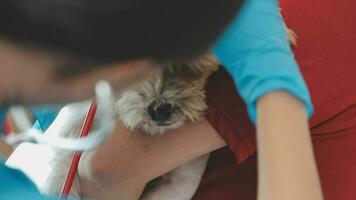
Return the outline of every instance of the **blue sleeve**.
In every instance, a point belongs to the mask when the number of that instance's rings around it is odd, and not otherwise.
[[[52,106],[46,106],[44,107],[31,107],[31,111],[34,116],[34,117],[36,120],[33,126],[33,127],[38,129],[42,131],[46,131],[47,129],[52,123],[58,114],[61,108],[60,107]]]
[[[6,167],[0,160],[0,199],[3,200],[54,200],[59,198],[55,198],[45,197],[40,194],[36,187],[21,171],[13,169]]]
[[[280,14],[278,0],[246,0],[240,12],[222,36],[212,48],[214,54],[225,67],[232,77],[241,96],[247,105],[250,119],[254,122],[256,121],[256,101],[262,96],[269,92],[277,90],[285,90],[292,94],[303,102],[306,107],[308,116],[312,116],[313,108],[308,90],[300,72],[290,47],[282,16]]]
[[[23,199],[30,200],[58,200],[58,197],[46,197],[40,194],[40,193],[36,187],[26,175],[20,171],[15,169],[12,169],[4,165],[2,158],[0,156],[0,199],[3,200],[25,200]],[[31,109],[37,120],[36,122],[39,126],[38,129],[45,130],[51,124],[58,112],[58,108],[34,108]],[[0,107],[0,123],[1,123],[0,127],[2,130],[3,119],[6,114],[7,108]]]

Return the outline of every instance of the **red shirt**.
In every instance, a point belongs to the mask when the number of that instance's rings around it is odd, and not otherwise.
[[[354,13],[356,13],[356,2],[352,0],[335,1],[331,0],[291,0],[289,1],[281,1],[282,13],[286,20],[288,27],[294,30],[298,36],[297,45],[294,49],[295,55],[310,91],[314,107],[314,114],[309,122],[314,143],[314,148],[326,199],[334,199],[333,197],[344,200],[340,195],[350,194],[355,196],[351,199],[356,199],[356,186],[348,193],[339,189],[330,189],[342,187],[331,187],[337,178],[337,169],[333,170],[334,160],[326,156],[334,153],[340,157],[347,155],[355,158],[352,162],[342,162],[342,165],[356,165],[356,153],[351,155],[347,152],[356,151],[356,145],[351,145],[349,150],[329,147],[335,142],[341,142],[336,138],[356,136],[356,24]],[[208,120],[227,143],[230,151],[224,149],[213,153],[209,168],[196,195],[195,199],[235,199],[239,197],[243,199],[255,199],[256,185],[256,165],[255,156],[251,157],[256,151],[255,132],[254,127],[247,117],[246,108],[236,91],[233,83],[225,71],[222,69],[209,79],[207,100],[209,107],[207,114]],[[345,179],[349,180],[349,185],[356,185],[356,176],[353,180],[345,175]],[[233,156],[238,163],[244,163],[238,166],[232,161]],[[347,146],[351,138],[343,140]],[[356,174],[356,169],[356,168],[348,173]],[[330,143],[328,148],[324,147],[325,143]],[[235,196],[240,193],[243,197]],[[244,181],[240,183],[236,178]]]

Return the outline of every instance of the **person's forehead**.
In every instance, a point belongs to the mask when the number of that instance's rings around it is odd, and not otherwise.
[[[48,49],[42,49],[33,45],[31,45],[26,43],[16,42],[11,41],[13,40],[8,40],[5,38],[1,38],[0,36],[0,55],[20,61],[21,60],[28,60],[29,64],[32,61],[49,61],[54,62],[66,58],[66,56],[59,54],[58,55],[55,51]]]
[[[143,58],[134,58],[125,60],[121,60],[113,58],[107,59],[90,58],[72,54],[67,52],[59,51],[52,49],[47,49],[43,48],[30,44],[10,41],[0,37],[0,54],[6,54],[6,56],[10,55],[15,59],[22,59],[31,58],[31,60],[37,59],[38,60],[47,60],[52,62],[52,64],[56,65],[58,76],[63,78],[67,78],[96,69],[109,67],[116,66],[129,67],[143,61],[153,63],[152,59],[141,57]]]
[[[56,67],[56,72],[59,78],[69,78],[73,76],[93,70],[95,68],[99,68],[111,66],[110,64],[116,61],[101,60],[81,57],[64,52],[60,52],[52,49],[48,49],[40,48],[36,46],[24,43],[15,42],[9,41],[3,38],[0,38],[0,57],[4,58],[5,57],[9,60],[16,62],[24,61],[26,63],[30,65],[32,61],[33,62],[42,62],[48,63],[47,66],[42,66],[49,68]],[[6,67],[6,65],[0,65],[0,69],[2,67]],[[120,63],[120,60],[115,62]],[[3,58],[2,61],[6,61]]]
[[[56,55],[50,52],[42,51],[27,46],[15,45],[6,41],[0,41],[0,67],[2,83],[7,82],[5,85],[0,83],[0,105],[5,102],[10,104],[17,103],[28,105],[34,105],[40,103],[62,103],[83,100],[87,98],[92,98],[95,82],[101,79],[105,79],[112,83],[114,91],[120,91],[124,89],[128,86],[151,77],[160,70],[148,59],[136,60],[114,63],[110,64],[92,63],[88,60],[85,61]],[[64,76],[60,76],[60,72],[65,72]]]

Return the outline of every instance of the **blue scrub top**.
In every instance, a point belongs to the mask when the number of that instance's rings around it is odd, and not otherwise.
[[[4,165],[5,160],[2,159],[0,154],[0,200],[58,200],[58,197],[46,197],[40,194],[36,187],[28,178],[25,174],[18,170],[9,168]],[[53,107],[42,107],[40,108],[32,108],[31,110],[36,119],[34,127],[42,131],[45,131],[53,121],[59,112],[59,108]],[[7,108],[0,108],[0,115],[1,119],[0,123],[2,124],[4,120],[6,114]],[[2,130],[2,125],[0,127]]]
[[[222,36],[212,48],[215,55],[226,69],[233,79],[240,95],[247,105],[249,116],[252,122],[256,122],[256,103],[259,98],[267,93],[278,90],[283,90],[290,93],[302,101],[306,108],[309,117],[312,115],[313,109],[308,89],[301,74],[290,47],[284,22],[280,12],[279,4],[277,0],[246,0],[240,12]]]
[[[21,171],[13,169],[11,169],[7,167],[0,160],[0,199],[3,200],[54,200],[59,198],[55,198],[45,197],[40,194],[36,187]]]

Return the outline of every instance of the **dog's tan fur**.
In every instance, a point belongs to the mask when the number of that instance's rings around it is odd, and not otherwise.
[[[218,63],[214,57],[209,53],[191,61],[179,63],[172,63],[168,62],[161,65],[163,70],[160,76],[148,81],[134,89],[127,91],[120,95],[119,99],[116,105],[118,115],[120,120],[131,130],[140,129],[151,134],[160,134],[169,129],[177,128],[187,122],[196,122],[202,117],[207,107],[205,103],[205,84],[209,75],[218,69]],[[175,109],[170,118],[166,123],[170,125],[161,126],[152,120],[147,111],[148,106],[154,102],[158,105],[162,103],[169,103],[173,105]]]

